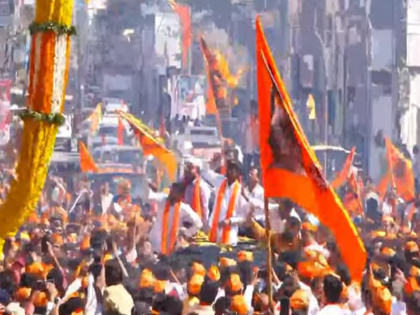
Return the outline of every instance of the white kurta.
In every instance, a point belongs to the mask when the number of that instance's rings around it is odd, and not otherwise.
[[[166,203],[167,199],[167,195],[163,193],[155,193],[150,190],[149,196],[149,200],[157,202],[157,211],[155,216],[155,220],[151,230],[149,234],[149,238],[155,252],[161,252],[161,245],[163,225],[163,220]],[[174,228],[179,231],[185,221],[191,224],[191,226],[186,232],[187,236],[192,236],[197,233],[202,226],[202,222],[200,218],[190,206],[186,204],[181,202],[179,212],[180,210],[178,222],[174,222],[174,206],[170,206],[169,223],[172,224],[168,227],[171,229]],[[167,235],[169,239],[170,235],[170,231]]]
[[[206,223],[208,219],[209,211],[209,202],[211,195],[211,190],[209,186],[205,181],[201,180],[200,181],[200,196],[201,206],[203,214],[203,219],[204,223]],[[195,181],[187,186],[185,191],[184,202],[191,206],[194,204],[194,199],[193,201],[194,195],[195,185],[197,184],[197,180],[195,180]]]
[[[238,241],[238,225],[245,222],[247,215],[251,209],[251,204],[241,195],[242,187],[239,183],[239,191],[236,198],[235,203],[234,210],[231,218],[230,219],[231,227],[228,245],[236,245]],[[217,205],[217,201],[221,186],[226,178],[226,177],[217,173],[213,171],[209,170],[202,175],[215,187],[216,194],[216,198],[211,215],[209,220],[210,230],[213,223],[216,209]],[[226,185],[226,189],[222,203],[220,209],[219,218],[217,218],[218,222],[224,221],[227,217],[228,207],[229,203],[234,191],[234,183],[230,186]],[[217,242],[221,242],[222,233],[224,228],[217,228]]]
[[[319,315],[350,315],[353,313],[349,310],[344,308],[339,305],[327,305],[321,309],[318,314]]]

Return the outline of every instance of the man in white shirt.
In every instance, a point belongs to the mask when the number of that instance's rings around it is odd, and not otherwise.
[[[184,176],[185,189],[184,200],[185,203],[191,206],[191,207],[200,217],[202,221],[204,226],[206,226],[208,222],[209,212],[209,202],[211,195],[211,190],[209,186],[205,181],[201,179],[200,175],[200,171],[202,167],[202,163],[199,159],[191,157],[187,159],[185,163]]]
[[[149,238],[155,252],[167,254],[171,253],[175,247],[178,234],[178,231],[182,228],[184,223],[189,223],[189,228],[184,230],[186,235],[190,237],[194,236],[202,226],[202,222],[200,218],[190,206],[182,202],[184,191],[184,185],[181,183],[173,183],[169,195],[162,193],[157,193],[150,190],[149,193],[149,201],[155,201],[157,204],[157,211],[155,216],[154,223],[149,234]]]
[[[250,202],[250,198],[246,197],[243,191],[243,187],[240,182],[240,178],[242,173],[242,163],[236,158],[231,158],[226,161],[227,170],[225,176],[217,173],[211,170],[205,170],[202,175],[215,187],[216,195],[216,199],[209,221],[209,239],[213,242],[231,245],[236,245],[238,238],[238,225],[245,222],[248,214],[251,210],[252,206]]]

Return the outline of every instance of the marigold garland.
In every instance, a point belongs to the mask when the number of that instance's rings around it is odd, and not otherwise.
[[[45,182],[50,159],[54,149],[58,126],[64,123],[63,109],[70,56],[70,36],[75,34],[75,28],[71,26],[73,6],[73,0],[37,0],[35,20],[31,27],[32,40],[30,58],[29,82],[28,90],[29,96],[27,100],[28,109],[20,115],[24,122],[21,147],[16,168],[16,178],[12,181],[10,191],[5,201],[0,207],[0,249],[1,251],[5,240],[8,236],[15,234],[31,213],[35,210]]]

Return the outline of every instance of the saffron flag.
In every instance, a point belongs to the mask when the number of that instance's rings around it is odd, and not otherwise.
[[[354,158],[355,154],[355,148],[353,147],[349,155],[348,155],[346,160],[342,169],[336,178],[332,181],[331,186],[336,190],[345,184],[348,180],[351,173]]]
[[[124,143],[124,127],[123,122],[121,118],[118,119],[117,134],[117,144],[119,145],[123,145]]]
[[[404,157],[404,155],[394,146],[390,140],[386,138],[385,140],[387,156],[388,168],[389,171],[388,176],[389,182],[396,191],[397,195],[407,202],[412,201],[415,197],[415,186],[413,173],[412,168],[412,164],[410,160]]]
[[[361,194],[361,188],[359,182],[356,177],[356,173],[355,172],[351,172],[347,183],[347,191],[343,202],[345,206],[345,207],[352,216],[360,215],[363,214],[363,210]]]
[[[171,151],[166,148],[165,147],[163,139],[157,136],[155,136],[155,132],[150,132],[150,128],[145,126],[145,125],[141,120],[130,114],[121,111],[117,111],[120,117],[127,121],[132,128],[141,145],[145,156],[149,155],[153,156],[159,160],[161,164],[165,166],[167,173],[171,181],[174,181],[176,176],[177,168],[178,163],[175,154]]]
[[[217,55],[210,50],[208,46],[203,37],[200,38],[201,47],[206,64],[207,68],[207,76],[209,84],[209,95],[213,101],[215,102],[206,109],[212,113],[217,109],[218,111],[223,110],[229,110],[230,108],[229,104],[227,100],[227,90],[225,84],[225,80],[219,66],[218,62]]]
[[[318,161],[304,134],[292,109],[291,101],[277,69],[269,47],[266,41],[259,18],[257,18],[256,29],[258,97],[259,103],[260,131],[261,160],[266,198],[288,198],[319,218],[321,223],[329,228],[334,235],[342,256],[349,269],[352,278],[357,281],[361,281],[362,275],[367,258],[364,246],[352,221],[344,207],[332,188],[324,178]]]
[[[82,172],[97,172],[98,170],[93,158],[89,152],[85,145],[82,141],[79,141],[79,147],[80,167]]]
[[[189,6],[182,5],[178,4],[175,0],[169,0],[169,3],[174,11],[178,14],[182,28],[182,64],[184,69],[188,69],[188,59],[192,38],[191,15]]]

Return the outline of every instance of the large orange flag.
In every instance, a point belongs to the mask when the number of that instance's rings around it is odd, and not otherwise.
[[[353,147],[349,155],[348,155],[346,160],[342,169],[336,178],[332,181],[331,186],[335,189],[337,189],[344,185],[348,181],[353,164],[353,162],[355,154],[355,147]]]
[[[410,160],[404,157],[404,155],[394,146],[390,140],[386,138],[385,141],[386,145],[388,168],[388,176],[389,182],[393,188],[395,188],[398,195],[400,197],[407,202],[413,200],[415,197],[415,189],[414,178],[412,168],[412,164]]]
[[[165,148],[163,140],[159,137],[150,132],[150,128],[145,126],[140,120],[131,114],[120,111],[118,111],[119,116],[127,121],[133,129],[142,147],[144,156],[151,155],[158,159],[166,168],[169,177],[171,181],[175,180],[177,169],[177,165],[178,165],[175,154],[171,151]]]
[[[82,172],[97,172],[98,170],[97,166],[85,145],[82,141],[79,141],[79,149],[80,163],[80,167]]]
[[[321,223],[329,228],[334,235],[343,258],[349,269],[352,278],[357,281],[361,280],[367,256],[363,244],[353,223],[341,202],[322,174],[319,163],[304,134],[293,111],[290,99],[277,69],[269,47],[266,41],[262,27],[259,19],[257,19],[256,30],[258,95],[259,105],[261,156],[261,160],[266,198],[275,197],[288,198],[318,217]]]

